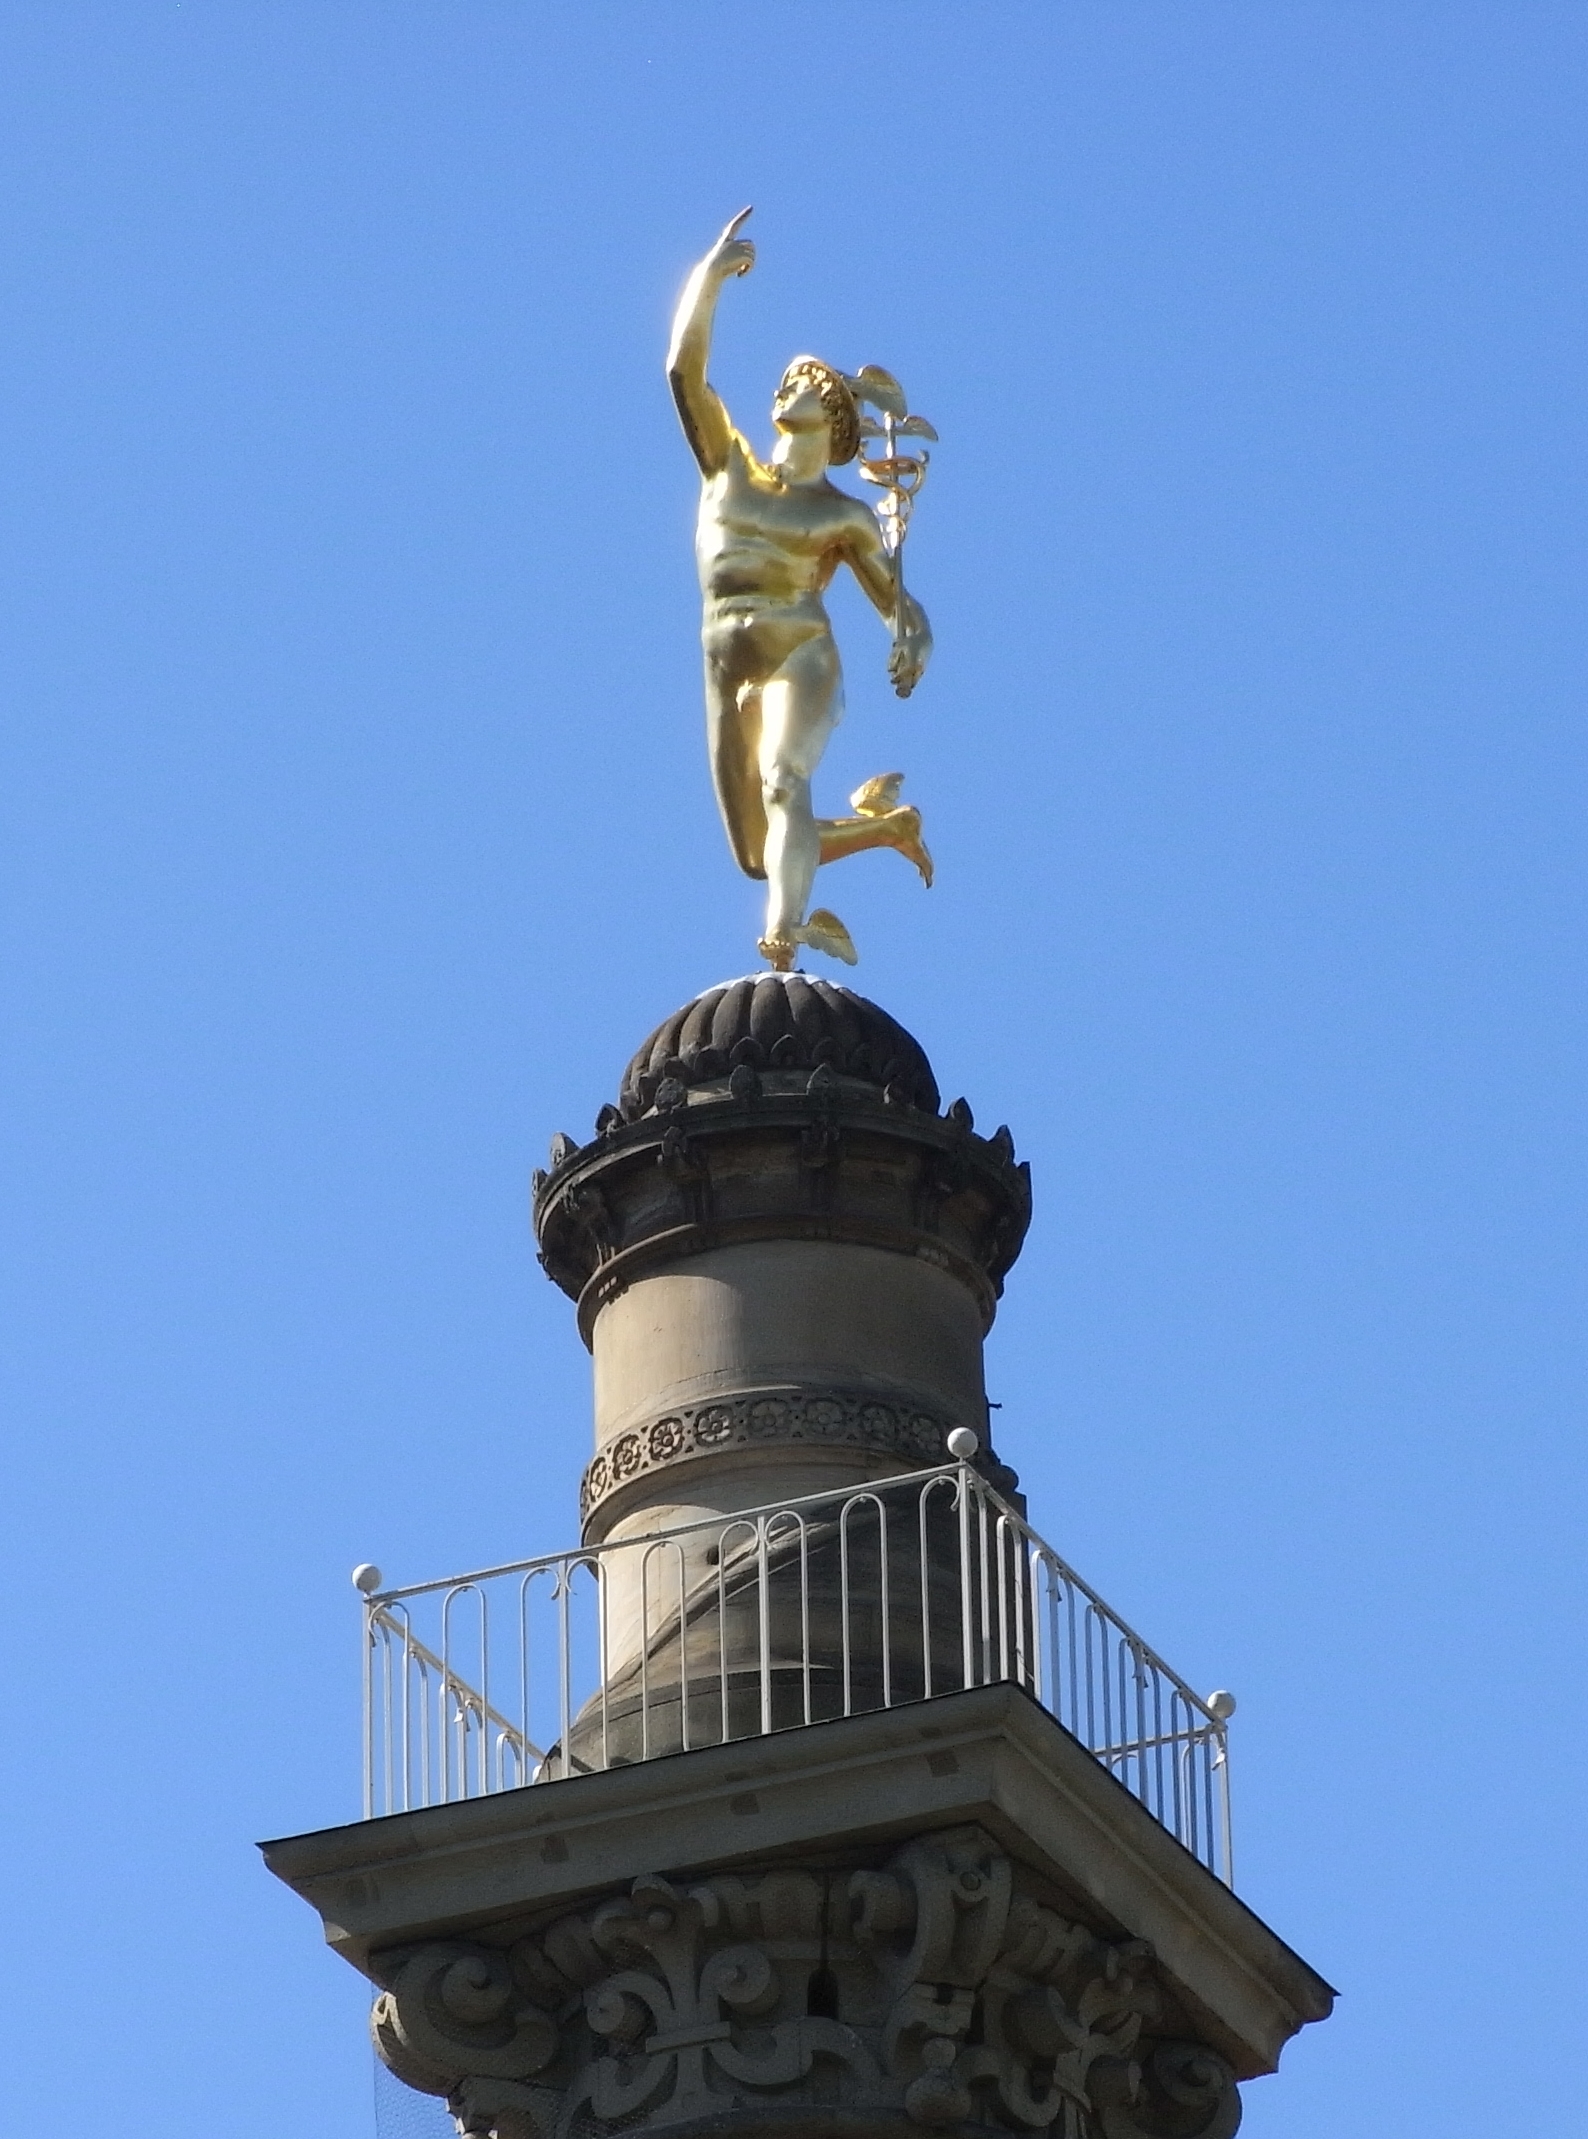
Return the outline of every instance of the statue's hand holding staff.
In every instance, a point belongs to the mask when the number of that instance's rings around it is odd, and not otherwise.
[[[888,660],[888,672],[896,693],[901,698],[908,697],[924,673],[932,646],[932,637],[923,611],[918,603],[901,588],[894,637]],[[900,568],[895,558],[895,571]]]

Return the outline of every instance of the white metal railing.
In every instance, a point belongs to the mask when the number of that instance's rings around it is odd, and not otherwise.
[[[1026,1689],[1202,1863],[1232,1885],[1227,1720],[1235,1705],[1227,1694],[1200,1696],[964,1461],[835,1494],[815,1495],[448,1579],[386,1590],[373,1566],[354,1574],[364,1596],[364,1816],[424,1807],[1007,1680]]]

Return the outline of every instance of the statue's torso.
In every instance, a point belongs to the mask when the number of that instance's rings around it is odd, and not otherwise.
[[[806,610],[816,622],[826,623],[820,596],[832,576],[859,518],[870,519],[865,506],[829,484],[783,486],[773,473],[756,463],[736,435],[724,470],[703,483],[695,549],[707,608],[741,613],[768,607]]]

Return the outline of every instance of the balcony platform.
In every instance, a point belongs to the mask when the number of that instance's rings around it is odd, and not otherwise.
[[[849,1871],[899,1843],[954,1830],[977,1829],[1038,1883],[1055,1906],[1105,1940],[1142,1940],[1152,1948],[1168,2028],[1214,2048],[1240,2079],[1270,2072],[1297,2029],[1330,2013],[1334,1992],[1066,1730],[1018,1685],[1001,1683],[597,1772],[396,1814],[263,1844],[267,1867],[320,1913],[328,1943],[365,1974],[382,1981],[382,1953],[459,1938],[501,1950],[580,1904],[653,1874],[676,1883],[741,1867]]]

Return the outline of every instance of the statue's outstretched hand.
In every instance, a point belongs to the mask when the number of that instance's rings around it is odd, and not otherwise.
[[[756,254],[753,242],[737,236],[737,232],[753,211],[749,206],[730,221],[707,256],[705,264],[710,272],[720,280],[747,274],[754,265]]]

